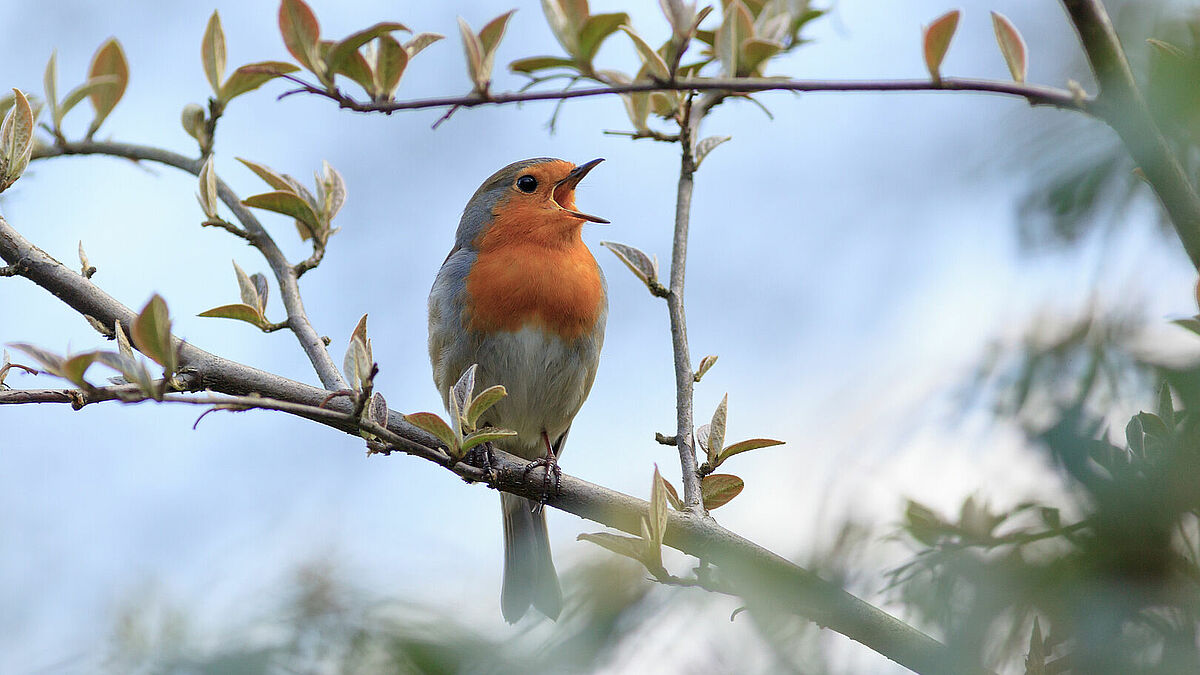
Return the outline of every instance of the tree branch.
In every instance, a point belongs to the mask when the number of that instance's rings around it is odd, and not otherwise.
[[[717,525],[711,518],[683,512],[670,512],[665,544],[718,565],[726,581],[752,605],[804,616],[845,635],[917,672],[963,672],[945,646],[923,633],[781,557]],[[352,418],[353,403],[338,397],[325,403],[329,392],[213,355],[190,344],[176,340],[181,366],[198,378],[197,386],[236,396],[257,395],[232,401],[236,405],[268,406],[281,401],[279,409],[352,434],[361,429],[379,434],[393,448],[447,465],[435,439],[404,421],[401,415],[389,410],[386,426]],[[0,258],[19,269],[19,274],[53,294],[78,312],[111,327],[117,319],[130,326],[136,314],[81,275],[69,269],[31,244],[0,217]],[[632,534],[640,534],[640,520],[650,511],[648,502],[563,474],[559,491],[546,504]],[[451,470],[469,480],[484,480],[492,488],[534,499],[544,496],[543,482],[536,472],[526,473],[527,462],[497,450],[490,474],[458,462]],[[195,400],[186,396],[169,396],[169,400]],[[216,404],[228,404],[231,400],[220,398]]]
[[[287,323],[304,350],[325,388],[331,390],[345,389],[347,386],[339,370],[329,355],[325,345],[309,321],[298,287],[298,278],[307,268],[293,268],[270,235],[226,183],[218,178],[218,195],[242,225],[251,244],[261,252],[272,270],[280,289],[280,295],[288,317]],[[33,160],[68,155],[103,155],[158,162],[198,175],[204,160],[190,158],[159,148],[122,143],[89,141],[69,142],[34,151]]]
[[[287,78],[300,83],[303,91],[332,99],[342,108],[360,112],[378,112],[389,113],[400,110],[471,107],[533,101],[558,100],[615,94],[664,91],[709,91],[731,93],[750,93],[770,91],[815,92],[940,92],[951,91],[985,93],[1023,98],[1032,105],[1046,105],[1079,112],[1090,112],[1090,100],[1070,91],[1044,86],[1011,82],[964,78],[943,78],[938,84],[928,80],[793,80],[779,78],[710,78],[687,80],[644,82],[603,86],[581,89],[531,92],[523,91],[492,94],[434,98],[387,102],[361,102],[336,91],[329,91],[294,78]]]
[[[1159,128],[1140,90],[1103,4],[1098,0],[1063,0],[1063,4],[1078,33],[1088,61],[1100,88],[1092,109],[1114,129],[1160,199],[1194,267],[1200,270],[1200,200],[1184,169]]]
[[[691,204],[695,169],[693,135],[707,109],[698,109],[693,123],[693,96],[689,96],[683,106],[679,137],[681,151],[672,252],[672,260],[669,278],[669,292],[665,299],[668,304],[676,381],[677,417],[676,445],[680,457],[682,473],[683,500],[687,509],[695,515],[704,515],[694,442],[694,380],[687,337],[687,327],[684,306],[685,275]]]

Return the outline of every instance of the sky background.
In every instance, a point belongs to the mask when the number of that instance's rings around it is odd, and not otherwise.
[[[708,157],[696,179],[686,298],[693,360],[711,352],[721,359],[695,391],[698,422],[729,392],[729,438],[774,437],[788,445],[737,457],[725,466],[746,480],[746,492],[715,514],[722,524],[790,558],[805,559],[821,549],[848,515],[891,532],[907,496],[949,511],[974,492],[1001,506],[1059,489],[1057,474],[1010,429],[993,427],[982,415],[957,416],[947,390],[964,379],[992,339],[1014,340],[1035,310],[1066,319],[1091,299],[1106,307],[1140,306],[1153,319],[1194,313],[1193,275],[1177,246],[1154,236],[1150,205],[1136,205],[1122,234],[1092,240],[1077,253],[1025,255],[1016,244],[1016,205],[1045,150],[1030,139],[1068,116],[1008,99],[973,95],[775,94],[762,95],[775,120],[749,104],[729,102],[712,113],[704,132],[734,137]],[[281,414],[210,415],[193,432],[194,407],[101,404],[77,412],[55,405],[0,407],[0,672],[88,671],[103,656],[119,609],[137,597],[186,606],[201,637],[269,615],[298,565],[324,559],[371,592],[453,609],[485,631],[505,631],[498,609],[501,539],[496,494],[463,484],[429,463],[401,456],[366,458],[361,440]],[[267,188],[233,158],[244,157],[307,180],[325,159],[343,174],[350,193],[324,263],[302,279],[305,306],[338,362],[358,317],[368,312],[381,390],[395,410],[442,412],[426,358],[425,298],[468,198],[491,172],[519,158],[554,155],[576,163],[605,157],[578,190],[579,208],[613,221],[583,231],[609,281],[610,314],[603,360],[589,401],[576,419],[562,467],[580,478],[645,497],[655,463],[678,485],[678,460],[652,437],[674,431],[674,398],[667,310],[597,241],[623,241],[669,262],[677,148],[600,133],[629,127],[619,98],[568,101],[553,135],[546,130],[553,103],[460,111],[434,131],[440,111],[360,116],[306,95],[275,100],[283,85],[271,84],[232,103],[218,128],[216,170],[243,198]],[[3,217],[34,243],[73,267],[81,239],[104,290],[135,309],[157,292],[168,301],[177,334],[204,349],[305,382],[318,382],[290,332],[263,335],[245,324],[194,315],[238,299],[231,259],[250,272],[267,270],[257,253],[223,231],[201,228],[194,178],[173,169],[108,158],[66,158],[36,163],[0,201]],[[199,60],[199,41],[214,5],[224,22],[230,65],[287,57],[275,25],[276,2],[0,2],[0,85],[40,93],[44,63],[57,48],[60,93],[82,81],[92,53],[109,35],[120,38],[131,66],[130,88],[98,136],[196,153],[178,121],[180,108],[209,94]],[[469,89],[454,16],[477,27],[515,5],[518,9],[497,57],[496,91],[523,84],[502,66],[519,57],[560,53],[536,2],[397,3],[312,1],[326,36],[340,37],[382,19],[450,36],[413,60],[399,89],[402,99],[462,93]],[[807,30],[814,43],[775,63],[767,73],[806,78],[911,78],[925,75],[919,47],[921,25],[948,9],[942,2],[883,3],[846,0]],[[1056,3],[958,2],[965,12],[943,73],[1006,79],[986,9],[1002,11],[1022,30],[1030,46],[1030,81],[1061,85],[1071,76],[1091,88],[1071,28]],[[0,279],[0,343],[30,342],[61,353],[104,344],[81,317],[23,278]],[[598,526],[551,510],[550,531],[560,569],[603,552],[574,538]],[[592,0],[593,12],[628,10],[639,33],[658,44],[668,31],[655,3]],[[830,633],[833,663],[854,673],[887,667],[881,658]],[[629,41],[617,34],[602,49],[597,62],[629,72],[637,68]],[[288,221],[265,213],[260,217],[294,261],[307,254]],[[673,648],[631,647],[686,671],[690,648],[685,640]],[[717,601],[703,609],[700,622],[725,623],[734,604]],[[82,136],[89,118],[85,103],[65,120],[68,137]],[[890,566],[883,543],[861,565],[876,570]],[[12,387],[57,386],[52,380],[15,375]],[[1070,154],[1089,137],[1065,135],[1056,151]],[[1159,324],[1155,338],[1177,345],[1179,332]],[[267,317],[284,318],[274,291]]]

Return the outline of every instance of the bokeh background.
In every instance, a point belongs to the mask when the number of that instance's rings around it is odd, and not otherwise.
[[[898,612],[882,574],[906,556],[894,534],[908,496],[949,512],[972,493],[1000,508],[1031,498],[1055,499],[1065,480],[1013,421],[997,420],[973,383],[1034,331],[1051,334],[1093,311],[1146,325],[1139,338],[1156,350],[1187,351],[1189,337],[1163,319],[1194,313],[1193,273],[1144,193],[1084,217],[1076,236],[1063,239],[1037,204],[1036,187],[1112,143],[1107,129],[1013,99],[961,94],[772,94],[759,96],[774,118],[749,103],[729,102],[715,110],[704,131],[734,137],[708,157],[697,177],[686,293],[692,357],[721,356],[695,393],[699,421],[729,392],[729,438],[774,437],[788,445],[737,457],[727,467],[745,479],[746,492],[715,514],[720,523],[786,556],[814,565],[835,556],[851,521],[865,545],[835,566],[856,591]],[[552,644],[553,628],[532,621],[509,629],[499,617],[501,538],[496,495],[413,458],[365,456],[362,441],[285,415],[257,412],[211,415],[192,430],[198,410],[188,407],[102,404],[76,411],[53,405],[0,407],[0,672],[88,672],[151,663],[212,663],[227,652],[257,653],[290,641],[312,672],[322,672],[322,636],[384,607],[440,636],[458,631],[498,643]],[[669,261],[677,159],[675,147],[601,133],[630,127],[617,97],[568,101],[549,132],[553,103],[462,110],[434,130],[440,111],[360,116],[308,95],[275,99],[286,87],[276,82],[233,102],[218,127],[216,169],[244,197],[265,189],[234,157],[241,156],[305,179],[326,159],[344,175],[350,194],[324,264],[303,278],[305,306],[338,361],[358,317],[368,312],[381,389],[394,409],[440,411],[425,351],[425,299],[466,201],[484,177],[513,160],[536,156],[607,160],[581,185],[579,205],[613,222],[583,232],[608,277],[611,308],[604,357],[590,400],[575,421],[563,467],[573,475],[644,498],[655,463],[677,483],[677,459],[652,437],[675,426],[667,312],[598,241],[622,241]],[[81,239],[104,290],[136,309],[155,292],[167,298],[178,334],[204,349],[306,382],[317,383],[294,338],[195,314],[238,298],[231,258],[249,272],[267,270],[254,251],[222,231],[201,228],[193,177],[164,167],[98,157],[38,161],[0,201],[5,219],[48,253],[72,264]],[[272,1],[176,3],[138,2],[0,2],[0,85],[38,93],[45,61],[57,49],[60,92],[83,80],[92,51],[109,35],[120,38],[131,66],[130,88],[98,136],[195,153],[178,120],[182,106],[207,99],[198,45],[210,12],[221,11],[231,65],[285,57]],[[636,569],[617,568],[651,603],[592,667],[610,673],[648,664],[660,672],[740,672],[785,664],[748,619],[729,620],[737,602],[642,583]],[[312,0],[324,35],[339,37],[382,19],[449,36],[412,61],[399,91],[400,98],[455,94],[469,89],[455,22],[458,14],[475,26],[518,6],[497,58],[496,90],[522,85],[502,65],[521,56],[560,53],[536,1],[415,3]],[[941,2],[884,3],[844,0],[806,30],[813,42],[774,64],[768,73],[807,78],[921,78],[920,26],[949,8]],[[1007,79],[986,10],[1003,11],[1029,43],[1031,81],[1063,86],[1070,77],[1094,91],[1072,29],[1058,4],[969,0],[943,73]],[[22,278],[0,279],[0,343],[28,342],[59,351],[92,349],[102,341],[80,316]],[[574,538],[599,526],[551,510],[550,531],[559,566],[585,580],[609,554]],[[812,631],[809,648],[831,672],[883,672],[896,667],[839,635]],[[669,30],[655,3],[592,0],[593,12],[628,11],[638,31],[656,44]],[[637,68],[631,45],[619,34],[602,49],[598,62],[629,72]],[[295,260],[306,254],[289,221],[266,214],[262,219]],[[67,117],[68,136],[82,135],[88,120],[83,106]],[[307,604],[321,620],[307,633],[292,630]],[[12,387],[55,386],[50,380],[13,374]],[[1138,402],[1115,398],[1114,411],[1136,413]],[[268,317],[283,317],[274,296]]]

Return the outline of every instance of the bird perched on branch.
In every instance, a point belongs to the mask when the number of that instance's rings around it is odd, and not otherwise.
[[[476,363],[478,386],[505,385],[508,395],[485,413],[481,424],[517,431],[517,435],[495,442],[500,449],[544,466],[548,480],[556,468],[572,421],[590,391],[598,365],[607,314],[606,284],[602,272],[580,236],[584,222],[609,222],[578,211],[575,204],[575,187],[602,159],[577,166],[559,159],[537,158],[512,163],[485,180],[464,208],[453,248],[438,273],[429,298],[429,347],[434,379],[448,409],[448,393],[463,372]],[[505,542],[505,562],[501,601],[503,615],[510,624],[520,619],[531,605],[554,620],[562,609],[562,597],[550,550],[544,514],[540,503],[501,492]]]

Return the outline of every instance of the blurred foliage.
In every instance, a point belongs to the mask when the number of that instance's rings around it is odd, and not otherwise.
[[[1029,189],[1019,205],[1019,240],[1026,249],[1078,245],[1091,231],[1116,229],[1127,222],[1128,209],[1141,198],[1153,197],[1149,187],[1136,175],[1135,166],[1117,137],[1107,127],[1077,116],[1063,117],[1037,135],[1032,151],[1020,159],[1034,168]],[[1107,2],[1136,77],[1163,132],[1193,179],[1200,178],[1200,89],[1194,85],[1200,78],[1200,10],[1191,3],[1169,2],[1153,3],[1127,0],[1123,2]],[[1162,235],[1174,236],[1164,213],[1158,220]],[[1082,57],[1072,71],[1087,72]]]
[[[995,362],[980,371],[992,373],[983,389],[992,389],[1000,418],[1019,421],[1034,446],[1044,449],[1062,473],[1065,485],[1055,503],[1028,501],[1002,512],[970,497],[952,518],[911,500],[904,515],[902,538],[913,547],[914,557],[889,573],[891,592],[968,664],[1017,665],[1016,655],[1024,655],[1027,673],[1200,673],[1200,417],[1200,368],[1172,369],[1150,363],[1131,346],[1137,336],[1137,320],[1120,316],[1103,319],[1090,312],[1061,331],[1029,337],[1001,369]],[[1127,420],[1120,441],[1109,416],[1130,395],[1142,397],[1145,409]]]
[[[112,653],[103,670],[115,673],[452,673],[586,672],[612,659],[619,646],[660,608],[661,599],[650,596],[639,564],[606,556],[601,561],[570,570],[564,587],[575,590],[567,611],[547,636],[544,625],[529,622],[516,629],[491,636],[471,628],[461,612],[452,613],[400,600],[388,600],[352,585],[328,562],[309,563],[299,569],[281,606],[250,626],[221,625],[216,640],[203,638],[184,610],[167,607],[143,595],[134,596],[119,614],[112,641]]]

